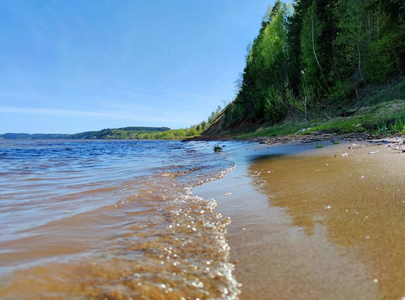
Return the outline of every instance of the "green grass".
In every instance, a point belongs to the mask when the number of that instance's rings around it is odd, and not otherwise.
[[[308,115],[312,117],[309,122],[299,121],[303,119],[303,112],[291,112],[288,116],[288,121],[271,126],[257,129],[258,124],[240,123],[234,128],[225,128],[221,129],[222,123],[218,123],[215,133],[220,135],[225,134],[238,135],[239,138],[248,138],[300,134],[310,134],[314,132],[323,133],[336,133],[340,134],[349,133],[360,133],[364,132],[371,135],[387,135],[395,133],[405,134],[405,76],[384,84],[367,84],[357,90],[355,98],[340,99],[339,101],[331,102],[321,111],[317,111],[318,108],[309,108]]]
[[[287,122],[289,123],[285,123],[276,125],[266,128],[262,128],[250,133],[246,133],[239,136],[241,138],[248,138],[255,137],[270,136],[289,135],[293,134],[304,127],[306,123],[301,123]]]
[[[361,100],[365,100],[369,105],[373,105],[377,104],[405,98],[405,81],[403,77],[396,81],[389,83],[385,85],[368,85],[360,91],[361,96]]]
[[[374,134],[386,135],[405,131],[405,101],[396,100],[386,103],[381,103],[366,110],[350,117],[343,118],[343,117],[331,119],[323,123],[317,124],[315,123],[308,132],[303,132],[304,134],[313,131],[318,131],[328,133],[337,133],[366,132]]]
[[[393,101],[380,103],[370,107],[364,107],[355,114],[349,117],[338,117],[327,120],[322,119],[314,120],[307,122],[289,122],[257,130],[254,132],[242,134],[238,137],[242,138],[271,136],[301,134],[310,134],[311,132],[330,133],[337,133],[341,134],[348,133],[358,133],[365,132],[378,135],[386,135],[398,133],[405,134],[405,100],[395,100]]]

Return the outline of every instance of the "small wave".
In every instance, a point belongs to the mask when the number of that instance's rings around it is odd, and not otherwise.
[[[50,263],[18,272],[0,288],[0,297],[20,298],[29,288],[31,297],[54,295],[58,297],[84,297],[88,299],[129,299],[133,298],[146,299],[187,299],[194,298],[207,299],[236,299],[239,293],[239,286],[232,274],[234,267],[229,261],[229,247],[225,239],[226,227],[231,220],[215,212],[216,202],[203,199],[192,194],[191,190],[177,187],[173,177],[165,177],[165,180],[154,183],[149,182],[147,189],[109,208],[122,210],[118,215],[122,218],[127,214],[127,222],[121,221],[126,234],[116,236],[105,248],[94,251],[84,260],[73,259],[65,263]],[[139,210],[141,206],[149,209],[141,214],[143,219],[135,224],[130,219],[141,215],[131,214],[135,207]]]
[[[209,181],[221,178],[235,167],[222,159],[215,161],[217,157],[207,151],[203,156],[200,151],[195,156],[183,157],[182,164],[176,165],[165,162],[169,167],[154,168],[152,173],[137,176],[134,180],[125,181],[113,189],[126,196],[118,199],[111,205],[107,205],[46,224],[36,229],[39,234],[30,238],[31,247],[35,247],[36,255],[42,259],[30,264],[26,264],[24,268],[0,280],[0,299],[27,299],[48,297],[58,299],[66,298],[83,299],[236,299],[240,293],[238,284],[233,275],[234,266],[229,261],[229,246],[226,240],[226,229],[231,220],[215,211],[216,203],[193,195],[192,190],[193,186]],[[79,201],[83,193],[70,194]],[[101,187],[95,195],[103,194]],[[21,258],[31,254],[22,252]],[[119,194],[107,194],[115,197]]]

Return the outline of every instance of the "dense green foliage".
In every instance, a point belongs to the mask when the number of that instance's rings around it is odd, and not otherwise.
[[[188,128],[180,129],[171,129],[167,127],[126,127],[115,129],[103,129],[99,131],[91,131],[73,134],[38,134],[16,133],[12,133],[0,134],[0,139],[130,139],[157,140],[155,139],[164,140],[179,140],[200,135],[202,131],[205,130],[209,123],[203,121],[197,125],[193,125]],[[213,112],[209,120],[215,118],[221,110],[220,105],[217,110]]]
[[[170,128],[166,127],[125,127],[117,129],[120,130],[129,131],[146,132],[162,132],[166,131],[171,130]]]
[[[68,136],[67,138],[74,139],[139,139],[139,136],[145,133],[152,134],[165,132],[171,129],[167,127],[123,127],[125,128],[111,129],[105,129],[98,131],[92,131],[74,134]]]
[[[248,50],[246,64],[235,100],[227,106],[221,123],[223,129],[236,128],[241,124],[276,124],[291,115],[303,120],[343,115],[347,110],[363,106],[360,90],[364,90],[366,86],[385,84],[403,75],[405,68],[405,1],[395,0],[296,0],[291,7],[279,1],[269,10],[263,20],[259,33]]]
[[[173,140],[177,140],[198,135],[205,129],[207,123],[204,121],[197,125],[194,125],[188,128],[173,130],[167,127],[127,127],[115,129],[105,129],[98,131],[91,131],[74,134],[37,134],[15,133],[8,133],[0,135],[0,139],[74,139],[154,139]]]
[[[0,138],[7,139],[140,139],[143,134],[147,134],[154,135],[162,134],[166,132],[171,131],[171,129],[167,127],[124,127],[126,128],[110,129],[105,129],[98,131],[93,131],[85,132],[74,134],[37,134],[15,133],[7,133],[0,136]]]
[[[257,130],[253,132],[240,135],[241,138],[245,138],[267,136],[277,136],[281,135],[306,134],[325,132],[342,134],[347,133],[366,133],[370,135],[378,136],[396,133],[405,134],[405,101],[401,100],[396,100],[385,103],[381,103],[374,106],[362,108],[350,117],[338,117],[332,118],[326,121],[323,119],[316,119],[305,122],[303,121],[286,122]]]
[[[185,129],[181,129],[171,130],[163,132],[147,133],[143,133],[138,136],[139,139],[155,139],[172,140],[176,140],[183,139],[183,138],[196,136],[201,134],[201,132],[205,127],[206,122],[203,122],[198,125],[194,125],[190,127]]]

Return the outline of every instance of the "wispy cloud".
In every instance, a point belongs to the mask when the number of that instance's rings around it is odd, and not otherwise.
[[[177,118],[166,118],[156,117],[144,115],[135,114],[128,112],[103,112],[85,111],[65,109],[39,108],[22,108],[16,107],[0,106],[0,112],[7,113],[17,113],[21,114],[42,115],[61,116],[84,117],[109,118],[110,119],[121,119],[137,121],[146,121],[169,122],[174,122],[186,124],[190,124],[192,122],[189,120],[180,120]]]
[[[33,93],[29,93],[11,92],[0,92],[0,101],[3,99],[15,98],[22,99],[37,99],[54,100],[55,98],[55,97]]]

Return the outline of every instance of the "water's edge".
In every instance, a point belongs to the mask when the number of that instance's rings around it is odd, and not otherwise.
[[[224,164],[224,158],[220,155],[212,153],[212,144],[194,142],[188,145],[169,143],[171,160],[165,160],[154,168],[152,173],[140,172],[135,181],[121,181],[118,191],[114,186],[107,190],[92,188],[90,194],[86,193],[88,183],[73,184],[73,189],[84,188],[83,192],[53,197],[64,205],[72,203],[72,199],[91,199],[95,197],[121,195],[126,195],[111,205],[106,205],[42,224],[38,223],[34,228],[22,228],[15,232],[19,234],[18,238],[4,238],[0,243],[0,261],[5,275],[0,280],[0,299],[28,299],[45,297],[87,299],[122,298],[139,297],[143,299],[191,298],[236,299],[240,291],[233,274],[234,265],[229,262],[229,248],[225,235],[230,219],[215,211],[216,203],[193,195],[193,187],[224,177],[233,167],[229,161]],[[107,165],[98,171],[100,177],[113,173],[117,165],[122,172],[120,161],[128,158],[126,152],[119,156],[109,153],[105,158],[113,157],[115,165]],[[20,197],[24,202],[26,197],[21,194],[2,194],[1,202],[9,197]],[[21,182],[32,182],[33,174],[29,169]],[[124,173],[139,165],[137,161],[129,161],[130,165]],[[21,170],[10,168],[10,174],[16,178]],[[55,164],[51,154],[52,162],[44,161],[44,169]],[[39,187],[31,185],[23,185],[23,191]],[[40,194],[37,201],[44,201],[49,198]],[[69,161],[62,173],[66,173],[71,166]],[[8,178],[1,186],[6,187],[11,182]],[[52,184],[51,179],[43,178],[43,182]],[[59,190],[66,189],[64,181]],[[152,153],[157,160],[161,155]],[[0,208],[5,211],[7,207],[3,204]],[[123,146],[130,148],[130,143]],[[92,161],[92,156],[85,162]],[[39,160],[45,159],[39,155]]]

